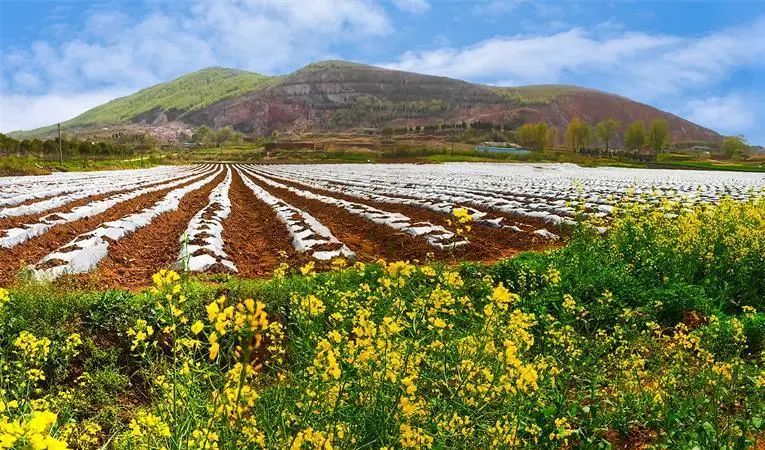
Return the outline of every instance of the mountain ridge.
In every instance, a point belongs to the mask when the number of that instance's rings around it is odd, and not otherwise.
[[[415,73],[339,60],[313,62],[286,75],[271,76],[225,67],[208,67],[144,89],[93,108],[62,124],[69,128],[82,128],[124,124],[162,125],[177,122],[192,127],[205,125],[217,128],[229,126],[241,132],[265,135],[275,131],[342,131],[359,128],[405,127],[479,121],[514,128],[528,122],[544,121],[562,131],[571,118],[578,117],[592,124],[607,118],[616,118],[624,125],[635,120],[667,119],[674,141],[719,141],[722,137],[716,132],[675,115],[625,97],[590,88],[568,85],[536,85],[507,87],[478,84],[452,78]],[[30,136],[51,131],[51,126],[9,134],[20,136]]]

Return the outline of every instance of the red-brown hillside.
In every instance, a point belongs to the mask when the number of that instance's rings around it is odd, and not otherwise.
[[[458,80],[339,61],[327,61],[309,65],[287,76],[271,77],[231,69],[209,68],[143,90],[133,95],[117,99],[89,111],[65,123],[68,127],[89,128],[128,123],[160,125],[171,122],[182,125],[221,127],[230,126],[239,131],[265,135],[275,131],[343,131],[356,128],[378,128],[481,121],[499,124],[511,129],[528,122],[543,121],[564,130],[570,119],[579,117],[593,125],[604,118],[615,118],[624,125],[635,120],[650,121],[657,118],[666,118],[674,141],[719,141],[722,137],[713,131],[658,109],[615,95],[574,86],[543,85],[506,88],[481,85]],[[49,127],[19,134],[25,137],[53,130]]]

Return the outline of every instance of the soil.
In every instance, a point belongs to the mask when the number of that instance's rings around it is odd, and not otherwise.
[[[549,248],[553,243],[528,232],[542,228],[546,228],[551,231],[559,233],[555,228],[538,220],[530,220],[505,214],[493,214],[497,216],[502,216],[510,224],[518,225],[524,232],[514,232],[508,229],[496,228],[483,224],[473,222],[471,231],[465,234],[470,243],[468,246],[459,248],[449,252],[439,251],[432,247],[428,246],[431,252],[452,258],[486,261],[491,261],[512,256],[520,251]],[[273,179],[283,184],[316,193],[345,200],[368,205],[385,211],[401,213],[412,219],[412,223],[422,221],[442,226],[454,232],[455,227],[448,224],[449,216],[428,209],[391,203],[381,203],[304,185],[299,183]],[[325,204],[327,208],[335,208]]]
[[[275,196],[310,214],[330,229],[333,234],[355,252],[359,260],[374,261],[378,259],[424,261],[438,260],[451,263],[467,260],[490,262],[512,256],[521,251],[546,249],[561,245],[540,238],[529,232],[539,228],[546,228],[557,233],[561,231],[539,221],[492,212],[492,216],[501,216],[525,231],[519,232],[474,223],[467,235],[470,244],[453,250],[440,250],[427,244],[425,240],[370,221],[341,208],[301,197],[285,189],[271,187],[257,180],[252,181]],[[150,284],[151,275],[161,269],[174,267],[182,245],[179,239],[191,218],[208,204],[210,192],[225,178],[221,173],[214,181],[188,194],[181,200],[178,210],[159,215],[152,223],[119,241],[110,243],[108,254],[95,271],[88,274],[61,277],[56,283],[67,287],[100,288],[106,287],[140,289]],[[259,200],[245,184],[238,172],[234,171],[230,194],[232,212],[223,222],[224,249],[239,270],[239,275],[250,278],[269,276],[282,261],[293,267],[298,267],[310,260],[308,256],[295,251],[287,229],[270,206]],[[20,270],[69,242],[80,234],[93,230],[104,222],[118,219],[152,205],[178,187],[147,194],[114,206],[102,214],[53,227],[46,233],[11,249],[0,249],[0,285],[8,285],[14,282]],[[407,215],[413,222],[428,222],[451,229],[448,215],[413,206],[373,202],[296,183],[276,180],[290,186]],[[93,197],[65,205],[61,210],[68,210],[80,203],[86,203],[103,196]],[[324,269],[330,262],[316,262],[317,269]],[[33,221],[32,216],[24,216],[23,224]]]
[[[225,250],[237,267],[240,275],[247,277],[255,277],[268,275],[284,260],[293,265],[292,261],[297,261],[301,257],[293,250],[292,241],[284,223],[279,221],[274,211],[267,205],[258,199],[244,183],[238,173],[234,170],[232,183],[229,194],[232,204],[231,212],[228,218],[223,221],[223,240],[225,244]]]
[[[307,212],[328,228],[337,238],[348,246],[361,260],[396,259],[425,260],[434,249],[421,240],[382,225],[375,224],[361,217],[350,213],[342,209],[314,200],[303,198],[285,189],[274,188],[263,183],[256,179],[251,180],[268,192],[297,208]]]
[[[93,277],[101,282],[104,287],[135,288],[145,286],[149,283],[153,274],[164,268],[173,267],[181,250],[182,244],[179,239],[187,227],[190,220],[208,204],[211,191],[225,179],[225,173],[221,173],[211,182],[183,197],[177,210],[162,214],[146,226],[118,241],[110,243],[108,253],[93,273],[76,276],[84,278]]]
[[[55,226],[44,234],[10,249],[0,248],[0,285],[7,286],[15,282],[20,271],[28,266],[37,262],[49,253],[66,244],[79,235],[95,229],[104,222],[116,220],[124,216],[149,207],[162,198],[173,189],[176,189],[181,186],[145,194],[131,200],[117,204],[103,213],[72,222]]]
[[[132,191],[146,188],[163,184],[168,182],[168,180],[159,180],[136,188],[117,191],[96,195],[66,203],[60,207],[48,210],[38,214],[32,214],[28,215],[4,218],[0,218],[0,230],[4,230],[16,227],[20,227],[26,224],[36,223],[41,218],[54,213],[68,212],[77,207],[81,206],[113,196]],[[31,203],[35,203],[42,200],[38,199]],[[1,236],[3,231],[0,231]]]

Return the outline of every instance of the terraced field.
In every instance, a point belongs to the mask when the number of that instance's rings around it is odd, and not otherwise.
[[[371,260],[381,259],[494,260],[525,250],[554,246],[578,212],[607,219],[618,201],[628,195],[642,202],[682,201],[686,203],[715,202],[727,196],[741,200],[765,189],[765,176],[758,174],[644,170],[607,168],[589,169],[571,165],[476,164],[410,165],[234,165],[219,164],[33,177],[13,177],[0,179],[0,284],[10,284],[18,275],[50,280],[64,276],[77,282],[139,288],[158,270],[169,267],[196,272],[235,273],[250,277],[268,275],[282,262],[329,264],[336,258]],[[472,218],[469,232],[455,220],[454,211],[466,209]]]

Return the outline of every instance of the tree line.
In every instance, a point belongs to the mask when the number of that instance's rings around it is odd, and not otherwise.
[[[121,134],[109,142],[77,137],[61,139],[61,153],[66,157],[104,157],[127,156],[144,153],[156,149],[157,141],[155,137],[146,133],[141,134]],[[0,133],[0,155],[26,157],[30,156],[39,157],[48,157],[53,158],[59,154],[59,142],[58,137],[50,139],[17,139]]]
[[[636,155],[642,153],[655,154],[667,150],[671,144],[671,138],[668,122],[664,119],[654,119],[648,126],[641,120],[633,121],[623,129],[622,123],[613,118],[600,121],[594,127],[578,118],[574,118],[568,124],[565,134],[565,145],[577,153],[600,154],[611,156],[618,153]],[[540,150],[555,146],[558,129],[541,122],[524,124],[516,130],[517,143],[531,150]],[[750,150],[745,140],[740,136],[729,136],[724,139],[719,149],[725,154],[732,157],[746,156]],[[615,142],[623,142],[623,149],[614,149]]]

